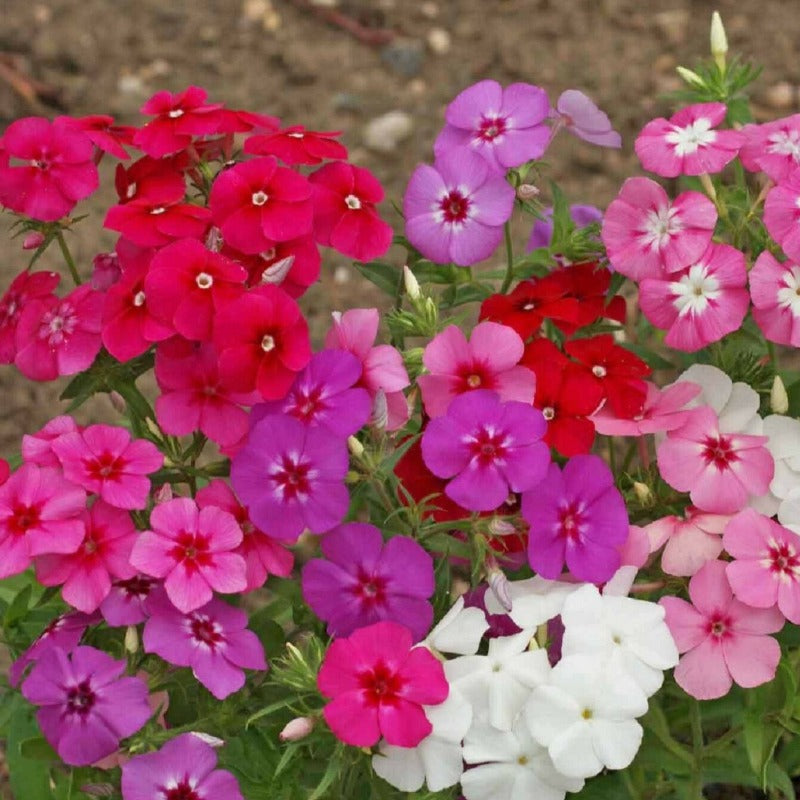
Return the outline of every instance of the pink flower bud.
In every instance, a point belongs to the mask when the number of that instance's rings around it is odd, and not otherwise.
[[[96,255],[93,261],[93,268],[91,278],[91,287],[99,291],[104,291],[112,286],[119,280],[121,273],[121,269],[117,254],[115,253],[103,253]]]
[[[22,245],[24,250],[33,250],[38,248],[43,242],[45,237],[42,233],[35,231],[29,233],[24,237]]]
[[[314,720],[309,717],[298,717],[288,722],[279,735],[280,741],[297,741],[304,738],[310,734],[314,727]]]
[[[109,399],[113,408],[120,414],[124,414],[128,408],[125,399],[117,391],[113,390],[109,394]]]
[[[520,200],[525,201],[533,199],[540,194],[539,188],[532,184],[522,183],[517,189],[517,196]]]
[[[167,482],[154,491],[154,501],[156,505],[167,502],[173,499],[173,493],[171,485]]]
[[[510,594],[510,589],[508,580],[504,573],[499,569],[495,569],[490,571],[487,577],[489,586],[496,599],[507,613],[511,612],[512,608],[512,602]]]

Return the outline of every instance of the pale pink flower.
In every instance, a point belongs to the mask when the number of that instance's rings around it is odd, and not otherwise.
[[[781,183],[772,188],[767,195],[764,207],[763,217],[764,223],[770,235],[782,248],[788,257],[796,261],[800,261],[800,170],[793,173]]]
[[[559,96],[554,113],[557,119],[556,125],[560,124],[576,136],[586,141],[599,146],[615,148],[621,147],[621,135],[615,131],[607,115],[586,95],[578,90],[571,89],[565,91]]]
[[[727,109],[723,103],[705,103],[689,106],[679,111],[668,120],[664,118],[654,119],[645,126],[635,141],[635,150],[644,168],[661,176],[673,178],[679,175],[696,175],[719,172],[735,157],[747,138],[740,131],[716,129],[724,120]]]
[[[756,260],[749,275],[750,291],[753,304],[753,317],[767,339],[777,343],[800,348],[800,265],[791,261],[780,262],[766,249]]]
[[[710,242],[717,219],[716,207],[708,198],[697,192],[683,192],[672,203],[662,186],[647,178],[635,177],[626,180],[618,196],[609,206],[604,216],[601,234],[610,261],[615,270],[637,282],[645,278],[662,278],[664,272],[670,273],[687,267],[702,256]]]

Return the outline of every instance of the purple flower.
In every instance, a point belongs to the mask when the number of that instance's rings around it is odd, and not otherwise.
[[[361,523],[347,523],[332,530],[322,538],[321,549],[327,559],[313,559],[305,565],[302,575],[303,596],[316,615],[328,623],[328,633],[332,636],[348,636],[357,629],[384,620],[396,622],[409,628],[417,642],[427,634],[433,621],[433,608],[427,600],[433,593],[435,586],[432,558],[420,545],[408,537],[396,536],[384,544],[380,530],[372,525]]]
[[[495,172],[505,173],[507,169],[541,157],[549,143],[550,129],[546,123],[550,108],[546,92],[539,87],[523,83],[515,83],[505,89],[496,81],[484,80],[462,91],[448,106],[445,117],[447,123],[433,144],[437,160],[458,146],[469,146],[485,158]]]
[[[411,176],[403,201],[407,238],[424,256],[437,263],[452,262],[460,266],[469,266],[491,256],[503,236],[502,227],[513,211],[515,192],[505,178],[492,172],[487,162],[471,151],[462,148],[449,151],[438,158],[435,166],[419,165]]]
[[[109,626],[137,625],[145,620],[150,615],[149,604],[154,589],[162,582],[143,575],[137,575],[132,578],[113,582],[109,593],[100,606],[100,611]]]
[[[607,581],[620,566],[620,556],[617,547],[626,541],[630,528],[624,499],[614,485],[613,474],[601,458],[594,455],[579,455],[569,459],[562,472],[556,464],[552,464],[545,480],[532,491],[522,495],[522,514],[530,526],[528,549],[529,565],[544,578],[554,580],[559,578],[565,564],[574,577],[581,581],[600,583]]]
[[[559,123],[576,136],[588,142],[601,146],[615,148],[621,148],[621,135],[614,130],[608,116],[596,106],[590,98],[578,90],[567,90],[560,95],[555,110],[555,116],[559,119]]]
[[[536,249],[550,246],[553,232],[552,207],[547,207],[542,212],[543,218],[535,221],[525,252],[530,252]],[[585,227],[596,222],[602,222],[603,214],[601,210],[592,205],[574,204],[570,206],[570,216],[578,229]]]
[[[238,497],[248,508],[251,522],[274,538],[295,541],[306,527],[314,533],[325,532],[340,523],[349,506],[349,494],[344,484],[349,458],[345,441],[340,437],[320,428],[311,430],[295,418],[283,415],[269,415],[254,425],[244,446],[233,459],[231,469],[231,482]]]
[[[456,397],[450,404],[446,414],[430,421],[423,435],[421,444],[423,459],[428,469],[440,478],[452,478],[445,488],[446,495],[465,509],[476,511],[491,511],[505,502],[511,492],[521,492],[533,488],[545,477],[550,459],[550,450],[541,440],[546,430],[546,423],[540,411],[527,404],[515,401],[501,402],[497,393],[486,390],[477,390]]]
[[[250,424],[254,424],[269,414],[289,414],[310,427],[321,426],[340,437],[345,438],[359,430],[369,420],[372,404],[367,389],[355,387],[362,375],[361,362],[347,350],[327,349],[315,354],[303,371],[298,374],[291,388],[282,400],[261,403],[253,407]]]
[[[215,770],[217,758],[214,748],[192,733],[185,733],[165,743],[159,751],[134,757],[122,766],[122,800],[229,800],[243,800],[237,781],[232,774],[224,770]]]
[[[463,595],[464,607],[475,607],[483,610],[489,627],[483,635],[487,638],[495,638],[514,635],[520,633],[522,629],[518,627],[507,613],[492,614],[486,609],[485,596],[489,588],[488,584],[484,583],[470,590]]]
[[[143,641],[145,652],[155,653],[172,665],[191,667],[194,677],[220,701],[243,687],[245,680],[243,668],[259,670],[267,669],[263,648],[257,636],[246,628],[248,618],[246,613],[215,598],[200,608],[185,614],[174,607],[164,592],[158,592],[150,603],[151,615],[144,628]]]
[[[151,716],[146,685],[141,679],[130,677],[119,678],[126,668],[125,660],[116,661],[107,654],[92,647],[79,646],[69,655],[59,647],[51,648],[41,656],[22,686],[22,693],[28,701],[38,706],[37,719],[44,735],[65,763],[78,766],[91,764],[115,752],[121,740],[139,730]]]

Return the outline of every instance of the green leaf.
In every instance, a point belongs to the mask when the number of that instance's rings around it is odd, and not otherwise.
[[[341,763],[341,747],[337,745],[337,750],[329,761],[327,768],[321,780],[307,800],[319,800],[325,797],[326,792],[332,785],[338,777]]]
[[[575,226],[570,213],[570,207],[565,195],[557,185],[551,181],[550,184],[553,201],[553,212],[552,216],[553,228],[550,247],[551,252],[561,252],[565,249],[565,245],[569,240],[572,232]]]
[[[53,762],[58,761],[59,757],[50,744],[41,736],[37,736],[22,741],[19,745],[19,752],[24,758],[33,760]]]
[[[787,800],[796,800],[796,795],[792,781],[788,774],[774,761],[767,766],[766,775],[766,786],[770,789],[778,789]]]
[[[367,263],[354,262],[354,265],[360,273],[390,297],[394,298],[398,296],[402,283],[402,271],[393,265],[385,262],[374,261]]]
[[[752,709],[745,714],[744,723],[744,741],[750,765],[758,779],[762,790],[766,790],[767,782],[767,771],[782,732],[781,725],[765,722],[762,714],[759,709]]]
[[[576,800],[626,800],[629,796],[619,772],[609,774],[590,779],[585,785],[583,789],[575,796]]]
[[[20,590],[12,600],[4,616],[3,623],[3,628],[8,628],[12,627],[25,618],[28,614],[30,602],[32,594],[32,587],[29,583]]]
[[[12,796],[26,800],[52,800],[52,793],[47,769],[43,768],[41,761],[26,758],[21,752],[20,744],[40,734],[39,728],[34,719],[33,710],[20,696],[15,695],[16,706],[9,725],[8,738],[6,744],[6,757]]]

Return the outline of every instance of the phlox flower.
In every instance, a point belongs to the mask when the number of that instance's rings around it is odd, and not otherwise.
[[[277,539],[294,542],[306,528],[315,533],[323,533],[340,523],[349,506],[349,493],[343,481],[350,461],[344,439],[321,428],[310,429],[294,418],[286,415],[272,415],[263,418],[252,427],[245,444],[233,458],[231,468],[231,483],[237,495],[247,507],[253,523]]]
[[[767,634],[778,632],[784,624],[784,617],[777,608],[752,608],[735,598],[726,576],[726,563],[721,561],[709,561],[690,579],[689,588],[690,603],[677,597],[665,596],[658,602],[666,608],[666,620],[682,658],[674,672],[675,681],[691,696],[701,700],[714,699],[726,695],[733,682],[745,688],[755,687],[773,679],[781,656],[779,643]]]
[[[77,766],[89,765],[117,751],[120,740],[138,731],[150,717],[151,711],[147,702],[147,686],[140,678],[120,677],[127,667],[124,660],[116,661],[107,654],[92,647],[78,646],[69,655],[59,647],[51,648],[40,657],[21,687],[23,696],[39,708],[36,717],[45,737],[66,764]]]
[[[249,136],[244,143],[244,152],[253,155],[273,155],[288,165],[305,164],[314,165],[319,164],[324,160],[332,160],[347,159],[348,151],[337,139],[341,132],[337,131],[324,132],[308,130],[303,125],[294,125],[280,130]]]
[[[752,496],[758,497],[767,493],[774,474],[774,461],[766,447],[767,437],[742,434],[729,434],[721,432],[717,416],[711,408],[702,407],[694,410],[682,427],[670,432],[657,449],[658,468],[663,479],[676,490],[690,493],[692,503],[702,511],[721,514],[735,513],[745,507]]]
[[[613,474],[601,458],[594,455],[578,455],[569,459],[562,470],[555,464],[551,464],[547,475],[542,482],[522,496],[522,514],[530,526],[528,542],[528,560],[531,567],[544,578],[555,580],[560,576],[565,566],[577,580],[601,583],[609,579],[621,564],[618,547],[627,540],[629,529],[628,516],[624,501],[614,484]]]
[[[403,747],[415,747],[434,730],[423,709],[423,705],[437,705],[447,699],[449,688],[442,664],[424,647],[412,648],[412,636],[408,628],[393,622],[383,621],[357,630],[347,638],[336,639],[329,647],[318,674],[318,686],[322,694],[333,699],[322,710],[325,720],[338,739],[353,746],[372,747],[382,736],[388,744]]]
[[[144,439],[132,440],[129,432],[121,427],[105,425],[91,425],[81,431],[63,434],[53,441],[52,448],[61,463],[66,478],[90,492],[96,493],[111,506],[126,509],[145,509],[150,488],[150,479],[146,476],[162,467],[163,456],[154,444]]]
[[[663,278],[647,278],[640,283],[639,303],[643,313],[652,324],[667,331],[664,343],[681,351],[692,352],[720,339],[739,328],[749,308],[750,300],[746,287],[747,273],[744,254],[730,245],[712,243],[699,259],[684,269]]]
[[[86,491],[68,481],[55,469],[38,467],[32,464],[23,464],[0,488],[0,579],[20,573],[29,567],[33,557],[51,553],[71,553],[78,549],[84,537],[85,527],[81,514],[86,509]]]
[[[423,642],[424,645],[438,652],[465,655],[474,655],[478,650],[482,637],[489,627],[485,613],[479,608],[471,606],[465,607],[465,600],[462,595],[455,602],[445,615],[430,632]]]
[[[456,397],[450,404],[445,415],[435,418],[428,423],[422,438],[422,453],[426,466],[437,476],[451,479],[445,489],[446,495],[466,509],[477,511],[493,510],[501,505],[511,492],[520,492],[537,486],[545,475],[549,462],[549,448],[540,440],[546,431],[542,413],[530,406],[516,401],[502,402],[496,392],[477,390]]]
[[[406,626],[411,632],[415,642],[421,640],[429,629],[433,620],[433,608],[428,600],[434,592],[433,558],[416,542],[405,536],[394,536],[384,543],[380,530],[371,524],[354,522],[336,527],[322,537],[321,548],[325,559],[312,559],[304,565],[302,575],[303,597],[315,614],[328,623],[327,629],[330,636],[347,636],[357,629],[382,620],[390,620]]]
[[[494,581],[492,586],[487,583],[480,584],[475,588],[462,595],[465,607],[481,611],[488,626],[482,635],[488,640],[500,637],[508,637],[522,632],[521,628],[515,624],[508,614],[508,608],[511,604],[509,589],[510,583],[503,572],[499,571],[492,574],[488,579]],[[494,613],[488,610],[492,600],[496,601],[499,606],[500,610]],[[470,655],[477,652],[477,647],[470,653],[464,653]]]
[[[621,148],[621,135],[615,131],[608,117],[587,95],[577,90],[571,89],[563,92],[558,98],[554,112],[557,124],[562,126],[580,139],[599,146],[614,148]]]
[[[792,261],[780,262],[766,249],[757,258],[749,274],[750,293],[753,304],[753,317],[768,341],[800,348],[800,266]]]
[[[479,155],[466,149],[453,149],[439,155],[435,166],[419,165],[412,174],[402,201],[408,240],[427,258],[441,264],[452,262],[460,266],[469,266],[487,258],[495,251],[503,236],[503,225],[511,217],[515,196],[514,190],[502,175],[493,172],[488,162]]]
[[[73,130],[80,131],[91,141],[98,150],[118,158],[125,160],[130,157],[122,145],[132,145],[136,128],[124,125],[115,125],[113,117],[106,115],[89,115],[78,118],[65,116],[56,117],[55,121]]]
[[[535,374],[530,370],[517,364],[525,351],[523,341],[514,329],[494,322],[486,321],[478,324],[473,330],[468,341],[459,326],[451,325],[435,336],[424,349],[423,362],[429,374],[422,374],[417,381],[421,391],[426,413],[432,418],[445,414],[450,403],[457,396],[480,389],[495,391],[503,401],[517,401],[530,404],[533,400],[535,389]]]
[[[0,300],[0,364],[8,364],[13,363],[17,349],[15,340],[16,330],[20,316],[24,308],[31,300],[51,297],[60,280],[58,273],[46,271],[34,272],[25,269],[17,275]]]
[[[794,261],[800,261],[800,203],[800,172],[794,171],[782,182],[770,189],[765,200],[763,218],[764,224],[771,237],[779,244],[788,257]]]
[[[213,591],[224,593],[242,592],[246,585],[244,560],[232,551],[241,543],[243,534],[234,517],[221,509],[211,506],[199,509],[195,501],[188,498],[177,498],[155,506],[150,517],[151,529],[141,533],[134,545],[130,558],[132,566],[149,576],[165,579],[164,587],[172,603],[180,610],[187,613],[204,605],[212,598]]]
[[[560,615],[567,597],[579,587],[576,583],[547,580],[538,575],[531,578],[508,582],[508,592],[512,608],[507,613],[511,620],[522,629],[533,632],[541,625]],[[492,614],[506,613],[493,593],[488,593],[486,600],[487,613]]]
[[[673,178],[679,175],[696,175],[720,172],[738,153],[747,138],[739,131],[716,128],[724,121],[727,109],[723,103],[713,103],[695,104],[682,109],[669,119],[657,118],[646,124],[635,141],[635,151],[644,168],[661,176]]]
[[[125,511],[113,507],[98,499],[92,506],[81,515],[85,526],[85,533],[83,541],[74,553],[41,555],[36,560],[36,578],[44,586],[62,585],[62,596],[65,601],[77,609],[88,614],[96,610],[111,590],[111,578],[129,579],[135,575],[135,569],[130,565],[129,558],[137,533],[130,515]]]
[[[535,221],[526,247],[526,252],[530,252],[539,248],[545,248],[550,246],[554,227],[552,219],[553,207],[546,207],[540,212],[542,217]],[[582,204],[574,204],[569,207],[570,216],[577,229],[581,229],[593,223],[601,223],[603,218],[603,212],[594,206]]]
[[[217,762],[215,749],[195,733],[184,733],[167,742],[158,751],[135,756],[122,766],[122,800],[152,800],[162,794],[167,786],[166,800],[174,798],[182,800],[243,800],[236,778],[228,771],[215,769]]]
[[[791,176],[800,165],[800,114],[795,114],[788,117],[757,125],[745,125],[741,131],[747,139],[740,151],[740,158],[746,169],[755,172],[763,171],[774,183],[781,183]]]
[[[800,491],[796,487],[781,503],[777,513],[778,521],[784,526],[800,536]]]
[[[99,253],[93,258],[90,285],[96,290],[101,291],[105,291],[118,282],[121,276],[121,267],[118,255],[115,251],[111,253]]]
[[[779,508],[800,486],[800,420],[782,415],[770,415],[763,419],[763,434],[768,437],[767,448],[774,459],[775,469],[774,476],[770,484],[769,493],[754,500],[751,505],[764,515],[771,516],[778,512]]]
[[[601,231],[602,240],[606,247],[609,260],[616,271],[638,282],[646,278],[662,278],[664,274],[678,271],[697,261],[703,254],[710,243],[717,220],[717,212],[713,202],[704,195],[694,191],[682,193],[671,202],[664,189],[654,181],[643,177],[634,177],[625,181],[617,197],[606,210]]]
[[[321,261],[320,251],[311,234],[283,242],[275,242],[267,249],[259,253],[247,255],[224,246],[222,253],[236,260],[248,269],[248,285],[252,287],[264,284],[278,285],[293,298],[300,297],[319,278]]]
[[[46,423],[44,427],[34,434],[23,434],[21,449],[23,461],[45,467],[60,467],[61,463],[52,448],[52,443],[66,433],[78,432],[80,429],[72,416],[66,415],[59,415]]]
[[[145,652],[156,654],[170,664],[191,668],[195,678],[220,701],[242,688],[245,682],[244,668],[263,671],[267,669],[263,648],[257,636],[246,628],[248,620],[247,613],[215,598],[199,608],[183,613],[175,608],[162,592],[151,603],[149,617],[144,627],[143,642]]]
[[[549,112],[549,103],[546,92],[539,87],[524,83],[514,83],[505,88],[493,80],[483,80],[462,91],[448,106],[445,114],[446,124],[434,143],[434,151],[438,161],[459,147],[468,146],[483,157],[495,172],[504,173],[507,169],[538,158],[544,153],[550,138],[550,130],[546,123]]]
[[[112,627],[136,625],[144,621],[150,615],[150,606],[160,582],[145,575],[137,574],[130,578],[114,581],[108,594],[102,602],[100,608],[103,619]]]
[[[641,692],[630,691],[630,678],[622,671],[613,667],[599,668],[596,655],[573,655],[564,658],[552,669],[548,682],[534,689],[523,711],[527,724],[534,739],[546,748],[556,769],[564,776],[575,778],[587,778],[597,774],[605,767],[612,770],[624,769],[632,762],[641,743],[643,731],[635,719],[647,712],[647,700]]]

